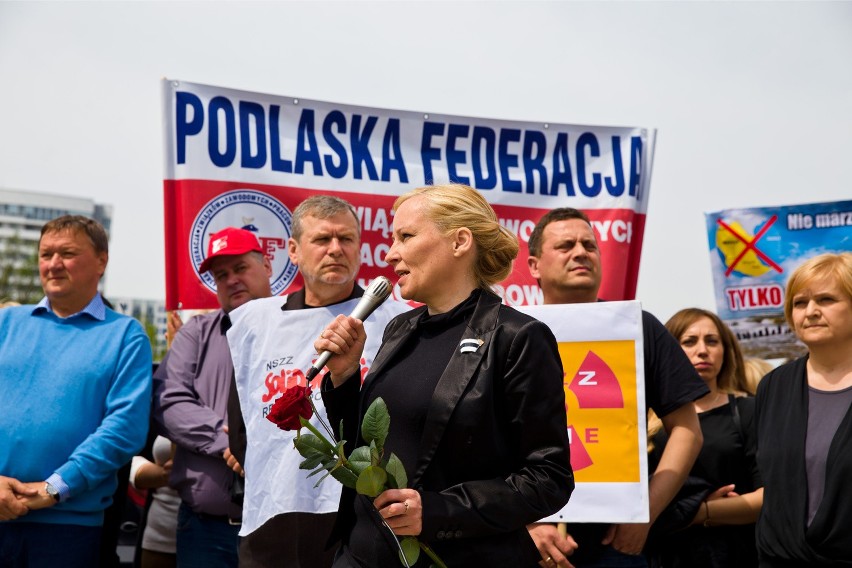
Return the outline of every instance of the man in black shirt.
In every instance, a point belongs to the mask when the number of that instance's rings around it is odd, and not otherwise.
[[[707,387],[697,374],[677,342],[654,316],[643,311],[643,329],[646,402],[662,419],[670,441],[649,484],[650,523],[609,525],[589,524],[574,524],[569,526],[567,535],[561,535],[555,524],[539,523],[529,525],[528,529],[542,556],[542,566],[567,568],[621,566],[648,566],[641,553],[651,525],[680,488],[701,448],[702,438],[700,427],[692,402],[707,393]],[[602,270],[600,256],[594,231],[588,218],[583,212],[570,208],[560,208],[547,213],[537,224],[529,239],[528,269],[543,290],[544,304],[590,303],[598,301]]]

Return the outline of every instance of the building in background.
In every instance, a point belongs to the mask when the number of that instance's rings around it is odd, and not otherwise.
[[[116,297],[106,297],[112,305],[114,310],[120,313],[134,318],[142,323],[152,345],[153,357],[155,362],[161,361],[167,350],[166,336],[167,324],[167,314],[165,308],[165,302],[161,300],[151,300]]]
[[[27,191],[0,188],[0,301],[15,301],[21,303],[35,303],[43,297],[38,271],[37,250],[41,228],[47,221],[63,215],[81,215],[97,220],[110,233],[113,213],[111,205],[96,203],[93,199]],[[165,351],[166,314],[163,300],[146,300],[126,298],[112,298],[104,294],[116,311],[135,318],[142,323],[149,335],[156,360],[160,360]],[[100,290],[104,290],[106,275],[100,284]]]

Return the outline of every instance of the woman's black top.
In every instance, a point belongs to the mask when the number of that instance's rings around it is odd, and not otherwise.
[[[395,453],[405,466],[407,472],[410,476],[417,459],[417,451],[426,418],[427,408],[436,386],[453,352],[457,347],[480,294],[478,288],[467,300],[448,312],[431,316],[425,310],[417,322],[419,333],[413,334],[403,348],[365,392],[365,408],[380,396],[386,402],[391,420],[390,429],[385,445],[385,453]],[[401,566],[395,546],[386,529],[378,530],[371,499],[360,495],[355,500],[356,522],[349,539],[349,552],[362,566]],[[430,562],[425,553],[415,566],[428,566]]]
[[[755,399],[748,397],[734,397],[730,394],[728,403],[698,414],[704,443],[684,487],[662,515],[657,523],[665,523],[673,509],[679,509],[679,521],[663,531],[655,530],[649,548],[661,562],[662,566],[677,568],[721,568],[739,566],[745,567],[758,565],[754,537],[754,524],[735,526],[689,526],[706,494],[726,485],[735,484],[735,492],[742,495],[753,491],[762,486],[756,458],[756,439],[754,419]],[[655,471],[668,438],[666,431],[662,430],[653,437],[654,448],[649,455],[649,470]]]

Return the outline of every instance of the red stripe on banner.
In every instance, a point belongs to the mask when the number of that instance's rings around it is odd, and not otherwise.
[[[641,250],[646,216],[629,209],[595,209],[585,211],[593,226],[599,246],[603,269],[603,274],[599,297],[611,301],[635,299],[638,277]],[[536,282],[530,275],[527,266],[529,251],[527,243],[535,223],[549,210],[492,204],[503,225],[514,231],[520,242],[520,250],[511,275],[502,285],[504,300],[508,305],[530,305],[541,304],[541,294]]]
[[[273,265],[273,292],[285,294],[303,287],[297,270],[289,262],[286,242],[289,235],[289,218],[299,203],[311,195],[320,193],[338,196],[351,202],[358,211],[362,228],[361,268],[358,280],[364,284],[381,275],[397,280],[384,258],[391,241],[392,216],[390,209],[397,196],[380,196],[361,193],[316,190],[240,182],[189,180],[164,180],[166,303],[167,310],[218,308],[218,302],[210,279],[196,270],[205,255],[209,235],[227,226],[244,227],[256,233]],[[629,209],[587,210],[598,238],[604,269],[600,298],[610,300],[634,299],[646,216]],[[527,270],[528,249],[526,243],[535,223],[548,209],[493,205],[502,223],[518,236],[521,246],[511,275],[498,289],[508,305],[541,304],[541,292]]]

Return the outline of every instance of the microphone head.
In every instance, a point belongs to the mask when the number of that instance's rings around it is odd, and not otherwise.
[[[389,279],[383,276],[379,276],[373,280],[365,291],[365,295],[369,295],[377,299],[381,303],[389,296],[392,289],[392,285]]]

